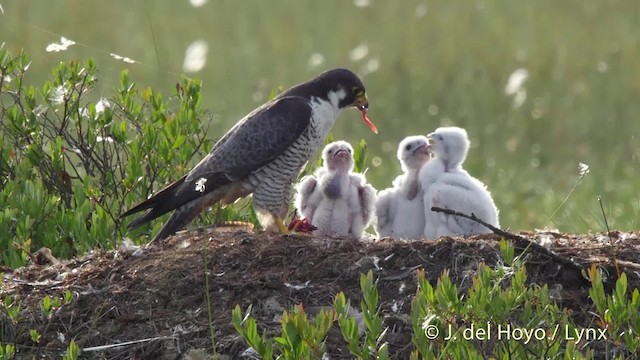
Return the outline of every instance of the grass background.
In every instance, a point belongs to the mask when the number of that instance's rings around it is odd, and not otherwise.
[[[488,185],[501,212],[501,225],[515,230],[541,228],[579,179],[578,162],[589,164],[591,171],[548,225],[569,232],[605,231],[597,199],[600,194],[611,226],[623,230],[638,230],[640,210],[639,151],[640,111],[640,3],[634,0],[528,1],[408,1],[354,0],[210,1],[198,9],[186,1],[161,2],[112,0],[43,2],[38,0],[0,1],[5,14],[0,16],[0,40],[14,53],[22,49],[32,58],[29,82],[40,85],[59,61],[94,57],[101,71],[96,97],[111,95],[121,70],[127,67],[136,83],[171,94],[182,70],[186,48],[196,39],[208,43],[207,64],[201,72],[187,75],[204,79],[204,108],[214,113],[211,137],[219,137],[246,113],[266,100],[271,89],[304,81],[335,65],[348,67],[362,75],[370,100],[370,115],[381,132],[377,137],[366,128],[356,111],[345,111],[334,129],[335,138],[355,142],[364,137],[369,144],[369,180],[377,189],[384,189],[400,171],[395,155],[397,144],[406,135],[425,134],[444,124],[466,127],[473,145],[465,167]],[[512,96],[504,94],[509,75],[521,67],[529,71],[524,104],[514,109]],[[44,48],[62,35],[79,43],[61,53],[47,53]],[[352,50],[364,46],[368,50],[362,59],[352,59]],[[112,58],[110,52],[139,61],[130,65]],[[323,63],[315,66],[310,59],[323,57]]]

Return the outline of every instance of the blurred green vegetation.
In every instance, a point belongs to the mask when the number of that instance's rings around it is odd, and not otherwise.
[[[349,67],[362,75],[371,101],[370,116],[381,131],[376,137],[361,122],[356,111],[346,111],[334,129],[335,137],[355,143],[364,137],[369,146],[369,179],[378,190],[387,187],[400,170],[395,155],[397,143],[405,136],[429,132],[441,125],[452,124],[468,129],[473,146],[465,167],[489,186],[501,211],[501,225],[517,230],[542,227],[579,178],[578,162],[589,164],[591,171],[548,226],[575,232],[606,230],[596,198],[601,194],[611,227],[624,230],[638,229],[640,208],[638,137],[640,125],[640,7],[635,0],[509,1],[378,1],[374,0],[280,1],[210,1],[198,9],[187,2],[69,1],[47,2],[26,0],[1,3],[4,10],[0,23],[0,38],[14,54],[24,47],[32,62],[27,83],[42,84],[61,60],[94,58],[100,70],[98,86],[91,95],[108,97],[118,85],[121,70],[126,68],[140,86],[171,95],[181,75],[186,48],[196,39],[208,43],[207,64],[200,72],[188,75],[203,80],[202,108],[214,113],[211,139],[219,136],[245,114],[268,98],[271,89],[304,81],[326,69],[337,66]],[[521,67],[530,73],[522,89],[527,95],[522,106],[514,108],[514,97],[504,93],[510,75]],[[79,43],[60,53],[45,52],[46,45],[59,40],[60,34]],[[139,61],[130,65],[110,57],[110,52]]]

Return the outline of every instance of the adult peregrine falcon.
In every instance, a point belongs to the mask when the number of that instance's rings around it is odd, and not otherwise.
[[[338,68],[327,71],[309,81],[290,88],[245,116],[214,145],[210,153],[197,164],[189,173],[133,208],[123,213],[122,217],[145,210],[144,214],[128,224],[130,229],[140,226],[168,212],[175,210],[153,241],[164,239],[184,227],[204,209],[218,202],[227,204],[253,193],[254,209],[263,228],[272,231],[277,229],[282,233],[289,232],[283,221],[287,213],[291,185],[306,162],[324,143],[325,138],[333,126],[341,109],[354,106],[359,109],[366,124],[377,134],[377,129],[367,117],[368,102],[362,81],[350,70]]]

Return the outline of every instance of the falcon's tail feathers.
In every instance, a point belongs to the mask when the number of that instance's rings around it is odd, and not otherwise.
[[[174,195],[178,187],[185,181],[186,175],[185,176],[171,184],[167,186],[151,197],[125,212],[118,217],[123,218],[138,212],[152,208],[150,212],[135,220],[129,225],[129,228],[134,228],[142,224],[133,225],[150,213],[155,212],[155,207],[164,203],[168,203],[167,199]],[[168,210],[157,216],[159,216],[171,210]],[[149,221],[154,219],[152,217]]]
[[[186,176],[169,185],[148,199],[122,214],[120,218],[145,210],[147,211],[141,216],[133,220],[128,226],[129,229],[133,229],[149,222],[169,212],[201,198],[229,183],[230,181],[224,173],[215,173],[208,176],[206,186],[203,192],[196,190],[195,186],[185,184]],[[181,228],[174,226],[167,226],[171,219],[170,219],[159,235],[162,235],[166,229],[175,229],[169,235]],[[219,202],[219,196],[214,200]],[[181,226],[187,225],[184,222]]]

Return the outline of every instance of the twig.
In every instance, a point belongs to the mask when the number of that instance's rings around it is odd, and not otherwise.
[[[496,234],[515,242],[516,246],[521,247],[523,254],[528,248],[532,248],[546,255],[556,262],[577,272],[581,275],[578,277],[583,280],[586,284],[590,284],[582,275],[583,267],[568,259],[562,257],[550,251],[544,247],[524,237],[514,234],[508,232],[498,228],[476,217],[475,214],[468,215],[457,211],[432,206],[431,211],[443,213],[468,219],[478,223],[486,227]]]
[[[130,341],[126,342],[107,345],[97,346],[85,348],[81,349],[82,352],[86,352],[99,351],[107,350],[113,348],[124,346],[134,345],[146,342],[160,340],[174,340],[177,338],[174,336],[159,336],[161,337],[156,337],[137,340]]]
[[[617,249],[611,236],[611,233],[607,218],[605,213],[601,199],[601,195],[597,197],[605,223],[607,231],[607,235],[610,241],[610,245],[613,250],[613,259],[617,277],[619,278],[620,276],[620,272],[618,264],[617,253]]]

